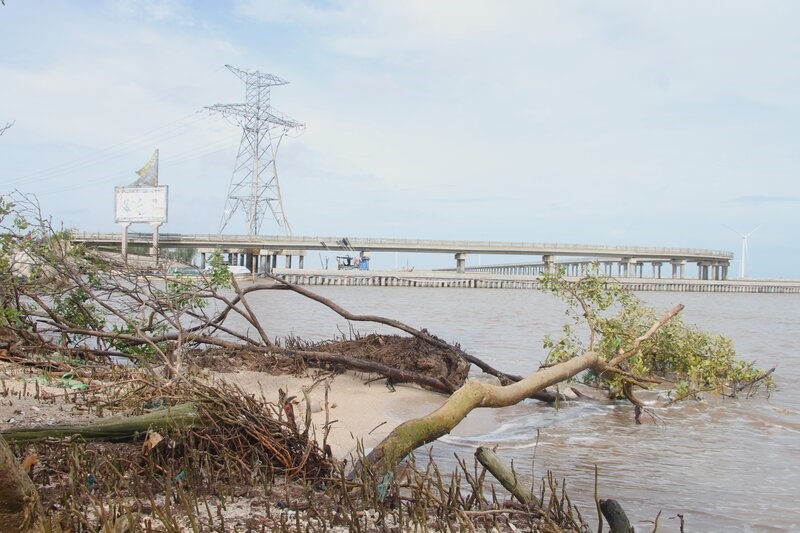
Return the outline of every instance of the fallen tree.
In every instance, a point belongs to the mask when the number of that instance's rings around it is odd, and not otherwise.
[[[356,466],[354,475],[366,469],[370,475],[381,478],[392,472],[400,461],[417,448],[433,441],[453,430],[471,411],[479,407],[499,408],[514,405],[529,397],[535,392],[569,379],[586,370],[592,369],[599,374],[627,374],[618,365],[638,350],[640,344],[648,339],[669,320],[682,310],[683,306],[679,305],[664,315],[645,333],[636,339],[631,347],[607,363],[597,351],[592,350],[549,367],[543,368],[520,381],[506,386],[491,385],[472,380],[451,395],[445,403],[429,415],[402,423],[368,454],[364,462]]]
[[[578,281],[568,280],[557,272],[542,276],[541,287],[566,303],[569,320],[558,337],[545,337],[548,359],[526,378],[505,373],[426,331],[377,315],[356,315],[320,295],[277,278],[240,287],[216,253],[210,260],[211,272],[196,277],[172,276],[147,267],[127,265],[114,256],[74,246],[66,232],[54,231],[33,202],[23,197],[20,207],[0,198],[0,339],[3,358],[17,361],[52,352],[84,363],[105,364],[115,357],[124,358],[150,372],[154,381],[166,385],[186,382],[186,354],[218,348],[229,353],[254,353],[316,365],[376,373],[391,381],[412,382],[450,396],[443,406],[428,415],[399,425],[353,469],[352,476],[375,475],[384,484],[407,454],[451,431],[472,410],[479,407],[504,407],[532,397],[556,401],[560,395],[545,391],[547,387],[576,379],[605,390],[611,399],[625,398],[641,410],[635,389],[659,386],[674,401],[712,391],[733,395],[769,384],[770,371],[762,372],[752,364],[737,360],[730,340],[685,326],[677,315],[681,306],[659,316],[610,279],[590,273]],[[290,290],[325,305],[349,321],[367,321],[391,326],[434,349],[437,364],[428,364],[420,344],[403,353],[420,364],[404,366],[403,357],[386,360],[357,356],[352,346],[326,350],[274,341],[247,298],[257,291]],[[500,386],[465,379],[469,364],[499,378]],[[237,315],[244,321],[245,329],[231,327],[230,315]]]

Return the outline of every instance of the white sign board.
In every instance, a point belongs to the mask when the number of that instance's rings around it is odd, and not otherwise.
[[[168,186],[157,186],[153,187],[115,187],[115,223],[148,222],[167,222],[167,210]]]

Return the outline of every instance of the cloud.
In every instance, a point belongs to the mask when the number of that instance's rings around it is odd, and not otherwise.
[[[161,23],[167,23],[172,22],[177,24],[190,26],[196,24],[197,22],[191,11],[191,8],[182,0],[109,0],[110,6],[119,16],[136,19],[141,19],[148,22]]]
[[[782,195],[771,196],[763,195],[750,195],[748,196],[742,196],[732,199],[731,203],[739,205],[749,205],[754,206],[780,204],[800,204],[800,196]]]
[[[362,231],[421,237],[492,238],[501,240],[622,241],[643,245],[720,247],[707,220],[728,221],[742,205],[751,219],[780,227],[796,227],[797,181],[800,110],[800,36],[795,27],[800,5],[781,1],[684,4],[617,1],[597,3],[506,1],[493,3],[461,1],[244,0],[217,2],[107,0],[91,7],[78,3],[55,3],[46,10],[19,1],[6,6],[0,19],[0,94],[0,121],[18,121],[0,144],[0,187],[18,182],[47,191],[53,209],[94,199],[89,214],[69,214],[74,224],[114,229],[106,205],[108,186],[129,183],[155,146],[161,148],[163,177],[170,185],[170,231],[215,231],[241,135],[238,128],[198,111],[207,105],[243,101],[245,85],[222,67],[226,63],[273,73],[292,83],[272,90],[272,105],[308,126],[302,136],[284,139],[278,159],[284,203],[293,226],[313,234],[340,227],[354,235]],[[796,248],[789,233],[775,236]]]

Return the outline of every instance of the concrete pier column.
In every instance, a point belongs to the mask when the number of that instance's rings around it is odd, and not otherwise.
[[[695,264],[697,264],[697,275],[699,280],[708,280],[708,263],[699,261]]]
[[[653,261],[652,263],[653,277],[656,278],[660,279],[661,277],[662,262],[660,261]]]
[[[285,257],[285,266],[288,270],[289,269],[292,267],[292,255],[290,254],[286,254]]]
[[[200,252],[199,254],[199,258],[200,264],[199,266],[200,270],[204,270],[206,265],[206,252]]]
[[[457,273],[465,273],[465,265],[466,253],[462,252],[455,253],[456,265],[456,269]]]
[[[721,279],[723,280],[727,280],[728,278],[728,272],[729,264],[725,263],[721,265]]]
[[[542,261],[544,264],[544,268],[543,266],[545,272],[550,273],[554,272],[555,268],[555,262],[553,256],[549,255],[542,255]]]
[[[680,259],[674,259],[669,262],[672,266],[672,279],[683,279],[685,270],[686,260]]]
[[[620,277],[633,277],[635,273],[636,268],[636,264],[634,259],[629,257],[623,257],[620,261]]]
[[[272,256],[271,267],[273,270],[277,268],[277,260],[278,254],[276,253],[275,252]]]
[[[252,252],[248,252],[244,254],[245,258],[245,265],[251,273],[255,273],[255,269],[254,269],[257,265],[257,261],[254,261],[254,255]]]
[[[299,255],[298,257],[299,269],[303,269],[304,267],[304,255]]]

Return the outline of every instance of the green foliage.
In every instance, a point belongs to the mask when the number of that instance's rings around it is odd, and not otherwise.
[[[647,306],[618,283],[597,274],[596,269],[577,282],[566,280],[561,272],[542,275],[541,282],[543,288],[567,303],[568,322],[564,325],[560,337],[544,337],[544,347],[549,350],[547,363],[552,364],[567,360],[592,348],[606,361],[632,349],[635,339],[646,332],[660,317],[655,310]],[[764,373],[753,364],[738,360],[732,341],[728,338],[686,325],[678,315],[664,325],[648,340],[642,343],[620,366],[623,371],[635,377],[658,381],[669,388],[668,392],[674,399],[682,399],[706,390],[735,395],[738,385],[751,382]],[[581,376],[584,381],[608,389],[612,396],[620,395],[625,381],[635,381],[617,374],[599,376],[591,371]]]
[[[73,327],[86,329],[101,330],[105,322],[103,315],[92,301],[89,295],[82,288],[77,288],[54,298],[53,311],[62,319]]]
[[[167,348],[167,342],[152,344],[140,342],[133,342],[120,338],[112,338],[108,340],[109,345],[124,354],[134,356],[137,360],[152,363],[158,362],[159,353],[164,353]],[[142,338],[142,333],[154,333],[161,334],[166,333],[167,327],[163,324],[149,329],[156,330],[151,332],[146,328],[135,321],[131,321],[130,323],[123,326],[112,325],[112,332],[116,334],[125,335]]]
[[[208,261],[208,265],[210,269],[209,282],[212,289],[217,290],[231,287],[231,274],[226,264],[224,263],[222,255],[219,250],[215,250],[211,255]]]

